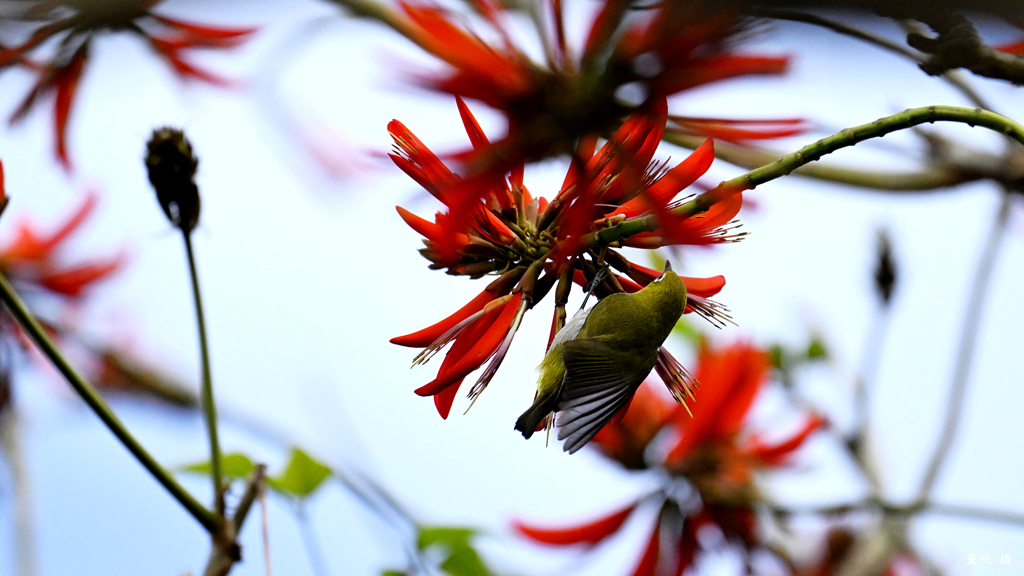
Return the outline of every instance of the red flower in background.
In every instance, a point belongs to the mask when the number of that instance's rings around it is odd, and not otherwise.
[[[536,160],[555,154],[573,153],[580,138],[611,132],[643,100],[655,101],[688,89],[739,76],[781,74],[787,67],[787,58],[734,54],[734,37],[745,30],[745,21],[736,12],[688,2],[660,2],[642,6],[623,0],[599,1],[583,45],[575,48],[567,43],[562,0],[550,0],[536,4],[533,22],[550,18],[551,26],[538,25],[536,35],[543,43],[544,62],[535,62],[515,43],[512,22],[518,20],[520,7],[491,0],[471,0],[482,33],[495,41],[488,42],[467,25],[472,15],[454,14],[439,6],[422,2],[400,1],[402,14],[392,15],[400,30],[413,42],[448,65],[444,73],[422,77],[420,82],[431,89],[481,101],[502,112],[509,121],[508,135],[493,146],[477,151],[472,173],[481,173],[496,164],[500,173],[516,162]],[[777,136],[798,133],[797,121],[787,120],[780,125],[767,125],[768,133]],[[753,126],[744,133],[734,130],[728,136],[739,139],[764,137]],[[623,99],[623,88],[633,93],[633,103]]]
[[[71,168],[66,143],[66,129],[78,84],[89,56],[90,45],[95,35],[105,32],[130,32],[140,37],[184,79],[195,79],[219,85],[227,85],[228,81],[191,63],[187,53],[196,48],[226,48],[238,45],[256,28],[233,28],[208,26],[165,17],[150,11],[161,0],[126,0],[121,2],[66,2],[46,1],[32,2],[17,19],[7,16],[6,20],[32,27],[32,31],[26,40],[8,47],[6,43],[0,43],[0,71],[15,64],[35,69],[38,76],[35,84],[11,118],[12,123],[24,118],[40,99],[52,94],[54,99],[55,152],[58,159],[66,169]],[[36,64],[31,57],[36,50],[50,41],[58,41],[56,53],[43,64]]]
[[[789,458],[824,421],[812,414],[790,439],[770,444],[756,435],[744,436],[745,422],[753,401],[768,379],[771,367],[766,353],[742,342],[722,349],[701,348],[695,375],[700,384],[699,401],[694,404],[692,417],[681,407],[641,386],[626,412],[597,433],[590,443],[606,457],[631,470],[662,469],[666,474],[663,489],[599,520],[580,526],[555,529],[540,528],[516,521],[515,528],[530,540],[548,545],[597,544],[619,531],[626,519],[649,502],[659,503],[650,537],[633,573],[637,576],[680,575],[692,564],[697,553],[703,550],[698,531],[713,526],[727,541],[748,551],[759,545],[755,528],[757,507],[761,497],[755,482],[755,473],[782,468]],[[679,483],[689,488],[681,491]]]
[[[97,204],[97,196],[89,194],[72,214],[52,232],[43,232],[26,220],[15,222],[13,234],[0,250],[0,272],[22,297],[54,338],[62,340],[74,335],[76,330],[69,309],[81,304],[89,289],[99,282],[107,278],[120,268],[124,258],[119,256],[75,263],[65,262],[61,254],[73,234],[80,229]],[[29,342],[12,316],[5,309],[0,311],[0,337],[26,349]],[[5,401],[9,380],[10,365],[5,361],[0,367],[0,406]],[[0,214],[7,199],[3,187],[3,167],[0,163]]]
[[[682,163],[670,169],[663,163],[651,163],[667,118],[664,100],[631,116],[599,150],[594,139],[586,139],[579,148],[560,191],[551,202],[531,194],[524,184],[522,164],[498,178],[462,177],[451,170],[402,124],[394,120],[389,127],[395,142],[394,162],[449,209],[429,221],[398,207],[403,220],[424,237],[423,254],[434,268],[446,268],[449,274],[478,277],[491,273],[499,275],[484,291],[457,312],[427,329],[392,339],[395,344],[425,348],[415,362],[424,362],[447,344],[454,341],[435,379],[417,390],[417,394],[434,396],[440,414],[446,418],[462,380],[490,359],[491,363],[469,393],[475,400],[499,367],[525,312],[556,286],[556,308],[551,337],[565,319],[565,303],[572,283],[586,284],[603,264],[618,270],[592,289],[597,296],[638,290],[660,276],[660,272],[634,263],[609,246],[610,242],[648,247],[683,244],[707,244],[733,240],[737,236],[721,230],[739,211],[743,199],[738,190],[722,193],[722,199],[705,213],[687,212],[676,196],[705,173],[713,159],[713,143],[709,140]],[[721,307],[706,299],[721,290],[725,282],[721,276],[707,279],[684,278],[690,297],[686,308],[718,321],[724,317]],[[680,398],[688,388],[688,375],[665,350],[657,370]],[[488,140],[461,99],[457,99],[466,129],[475,148],[488,147]],[[615,225],[628,227],[628,232],[606,240],[600,234],[616,234]]]
[[[82,227],[95,208],[99,198],[91,193],[68,218],[52,232],[44,233],[26,220],[16,223],[13,237],[0,251],[0,270],[20,292],[28,294],[46,294],[68,304],[76,303],[91,286],[109,276],[121,266],[124,257],[119,256],[95,260],[90,262],[71,264],[62,263],[60,252],[67,244],[68,238]]]

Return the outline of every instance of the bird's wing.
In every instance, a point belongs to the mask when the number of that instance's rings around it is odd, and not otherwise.
[[[643,378],[637,379],[634,371],[630,371],[605,343],[595,338],[582,338],[563,343],[563,357],[566,367],[566,373],[558,406],[561,413],[558,419],[559,430],[558,439],[565,440],[563,450],[573,453],[588,442],[630,399]]]
[[[548,349],[555,348],[558,344],[562,344],[567,341],[575,339],[579,334],[587,318],[596,304],[588,308],[579,310],[562,328],[555,336]]]

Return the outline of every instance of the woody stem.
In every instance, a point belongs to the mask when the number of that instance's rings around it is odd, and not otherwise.
[[[15,292],[4,276],[0,272],[0,298],[11,314],[32,340],[82,399],[121,443],[150,474],[211,534],[219,528],[220,520],[201,504],[164,469],[127,429],[92,385],[72,367],[42,326],[34,317]]]

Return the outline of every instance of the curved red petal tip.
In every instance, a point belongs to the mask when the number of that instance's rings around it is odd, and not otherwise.
[[[580,526],[556,529],[534,527],[516,520],[512,522],[513,528],[527,538],[539,543],[557,546],[564,546],[578,544],[594,545],[615,533],[623,524],[636,507],[636,502],[610,515]]]
[[[449,415],[456,396],[463,380],[463,378],[433,396],[435,406],[442,419],[446,420]]]
[[[482,335],[476,337],[469,348],[461,351],[454,347],[449,351],[436,378],[427,384],[415,390],[416,394],[424,396],[437,394],[461,381],[467,375],[478,368],[494,354],[507,333],[519,307],[523,292],[519,292],[511,297],[507,296],[488,304],[488,309],[483,317],[473,324],[485,330]]]
[[[485,305],[495,299],[495,295],[485,290],[461,308],[443,320],[421,330],[408,334],[391,338],[390,342],[397,345],[420,348],[428,346],[457,324],[484,308]]]
[[[720,275],[707,278],[680,277],[687,289],[687,293],[691,295],[707,298],[716,295],[723,289],[726,284],[725,276]]]
[[[462,120],[468,136],[475,150],[479,150],[488,146],[490,143],[479,124],[470,110],[461,97],[456,96],[457,104],[460,114]]]
[[[827,420],[818,414],[812,414],[798,432],[792,437],[778,444],[770,446],[757,444],[750,452],[770,466],[777,466],[781,464],[796,450],[801,447],[810,435],[827,424]]]
[[[80,266],[51,273],[43,276],[39,281],[41,285],[52,291],[72,298],[76,298],[89,288],[97,281],[101,280],[110,275],[121,267],[122,263],[120,259],[107,262]]]

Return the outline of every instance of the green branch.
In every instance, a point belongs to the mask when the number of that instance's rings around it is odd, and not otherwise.
[[[132,435],[109,407],[101,396],[69,363],[46,332],[42,325],[35,319],[14,291],[4,276],[0,273],[0,298],[16,320],[77,393],[121,443],[158,482],[210,533],[217,532],[220,523],[217,517],[196,500],[193,496],[178,483]]]
[[[731,180],[722,183],[716,190],[731,187],[750,189],[785,175],[828,154],[863,141],[922,124],[943,121],[954,122],[983,127],[1005,135],[1024,145],[1024,126],[1002,115],[986,110],[947,106],[929,106],[912,109],[865,124],[843,130],[831,136],[824,138],[793,153],[784,156],[770,163]],[[714,189],[701,196],[714,195]]]
[[[197,328],[200,344],[202,372],[201,403],[206,424],[211,456],[211,473],[214,491],[215,510],[218,515],[223,517],[225,513],[224,488],[221,460],[221,452],[218,438],[216,408],[213,391],[211,371],[205,321],[194,254],[190,238],[190,231],[183,229],[183,234],[190,274],[196,313]]]
[[[951,187],[982,178],[983,174],[948,166],[935,166],[919,172],[890,172],[868,171],[820,163],[814,163],[802,166],[793,171],[795,175],[872,190],[890,192],[919,192]],[[759,148],[734,144],[724,141],[715,141],[715,158],[748,170],[767,165],[778,158],[778,154]],[[703,143],[704,137],[666,130],[663,141],[693,150]]]
[[[944,121],[983,127],[1005,135],[1024,146],[1024,126],[1006,117],[991,111],[950,106],[930,106],[912,109],[865,124],[843,130],[730,180],[722,182],[715,188],[696,197],[673,210],[676,217],[690,217],[704,212],[719,201],[741,191],[749,190],[786,175],[831,153],[867,140],[922,124]],[[639,233],[658,230],[658,220],[653,214],[638,218],[630,219],[593,233],[584,244],[589,247],[609,244]]]

